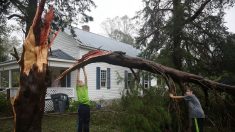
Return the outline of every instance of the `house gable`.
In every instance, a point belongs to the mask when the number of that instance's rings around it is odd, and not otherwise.
[[[77,42],[81,44],[80,45],[97,49],[105,50],[110,51],[119,51],[126,52],[126,54],[131,56],[136,57],[140,52],[140,51],[132,46],[132,45],[120,42],[111,38],[106,37],[90,32],[86,31],[76,28],[75,29],[75,34],[78,35],[74,38],[79,41]],[[67,30],[64,31],[68,34],[72,34]]]

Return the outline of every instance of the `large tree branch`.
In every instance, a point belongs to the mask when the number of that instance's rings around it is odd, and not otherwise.
[[[59,76],[58,79],[60,79],[67,74],[72,71],[91,63],[101,62],[105,62],[111,64],[125,67],[139,69],[148,71],[153,73],[162,75],[163,76],[169,76],[174,80],[172,81],[177,82],[181,81],[182,83],[187,82],[194,83],[199,85],[204,89],[202,90],[214,89],[221,92],[225,92],[229,94],[235,95],[235,86],[232,86],[212,81],[204,78],[204,77],[189,73],[165,66],[162,65],[151,61],[140,58],[132,57],[128,56],[121,52],[112,52],[96,50],[95,51],[91,51],[86,54],[80,59],[78,60],[76,64],[68,69]]]
[[[211,0],[207,0],[197,9],[199,10],[195,10],[197,11],[193,14],[195,15],[193,15],[187,19],[186,20],[184,24],[186,24],[191,22],[195,20],[202,12],[205,7]]]

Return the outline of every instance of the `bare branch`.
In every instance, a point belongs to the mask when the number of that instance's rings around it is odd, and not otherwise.
[[[154,30],[145,36],[141,38],[137,39],[137,43],[139,43],[145,39],[146,39],[161,29],[154,29]],[[161,28],[165,28],[167,26],[164,26]]]
[[[140,80],[140,79],[137,75],[133,69],[134,68],[130,68],[130,69],[134,76],[136,81],[139,82]]]
[[[18,14],[13,14],[11,15],[6,18],[11,19],[14,17],[17,17],[21,19],[21,20],[25,20],[25,17]]]
[[[160,11],[173,11],[173,9],[168,8],[166,9],[157,9]]]
[[[139,39],[137,39],[137,43],[139,43],[144,40],[151,36],[152,35],[159,30],[157,29],[154,30],[145,36]]]
[[[211,0],[206,0],[199,8],[194,14],[195,15],[193,15],[186,20],[184,24],[186,24],[195,20],[202,12],[205,7]]]
[[[16,61],[19,61],[20,59],[20,58],[17,51],[15,47],[13,47],[13,49],[14,53],[10,53],[14,58],[15,56]]]

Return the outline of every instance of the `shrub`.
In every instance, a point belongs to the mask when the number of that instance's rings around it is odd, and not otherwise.
[[[129,132],[130,131],[136,131],[134,132],[142,131],[155,132],[162,131],[169,125],[171,121],[171,117],[167,111],[167,106],[166,99],[163,95],[159,94],[162,93],[155,88],[150,88],[148,89],[144,89],[144,95],[140,96],[138,93],[138,90],[131,90],[131,92],[122,97],[121,105],[123,109],[125,112],[125,114],[122,114],[121,119],[121,124],[123,131]]]
[[[10,101],[11,100],[7,100],[6,95],[7,94],[0,93],[0,112],[2,116],[7,116],[12,115],[12,107]]]

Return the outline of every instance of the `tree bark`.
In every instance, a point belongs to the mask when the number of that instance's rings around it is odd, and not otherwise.
[[[49,75],[47,62],[48,54],[48,37],[50,29],[50,24],[53,18],[53,10],[51,6],[50,9],[46,14],[44,19],[44,23],[41,24],[42,20],[41,21],[41,16],[44,9],[45,1],[46,0],[42,0],[37,8],[37,11],[32,24],[29,29],[28,34],[24,42],[23,47],[23,52],[20,61],[19,59],[20,69],[20,88],[18,93],[14,100],[13,106],[14,116],[14,132],[41,132],[41,122],[44,111],[45,100],[45,96],[47,87],[48,73]]]
[[[105,62],[111,64],[125,67],[139,69],[149,71],[149,72],[162,75],[166,80],[168,82],[169,82],[168,78],[172,79],[175,83],[179,82],[183,83],[188,82],[196,84],[200,86],[205,91],[211,89],[213,89],[221,92],[225,92],[232,95],[235,95],[235,86],[232,86],[216,82],[194,74],[189,73],[172,68],[147,60],[140,58],[127,56],[125,53],[117,51],[118,52],[103,51],[99,50],[95,50],[89,52],[82,57],[82,58],[77,61],[77,63],[62,73],[58,78],[59,79],[60,79],[67,74],[72,71],[91,63],[101,62]],[[171,88],[170,84],[168,83],[167,83],[170,88]]]

